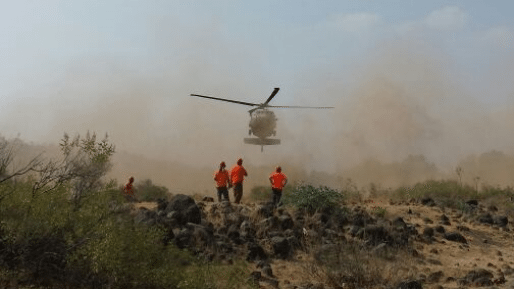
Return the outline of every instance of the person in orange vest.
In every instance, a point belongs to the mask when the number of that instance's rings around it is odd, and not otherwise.
[[[124,186],[123,191],[125,199],[130,202],[135,202],[136,200],[135,196],[134,195],[134,190],[133,185],[134,181],[134,177],[130,177],[128,183]]]
[[[282,195],[282,191],[284,187],[287,183],[287,179],[286,175],[282,172],[282,170],[280,166],[278,166],[275,172],[271,174],[269,178],[272,188],[272,202],[275,208],[276,207],[277,207],[280,201]]]
[[[239,204],[243,194],[243,185],[244,177],[248,175],[246,170],[245,169],[242,165],[243,161],[240,157],[237,161],[237,164],[232,167],[230,171],[230,182],[234,188],[233,187],[233,191],[235,199],[235,204]]]
[[[225,170],[226,165],[225,162],[222,161],[220,164],[219,170],[216,171],[214,175],[214,179],[216,182],[218,201],[221,202],[223,196],[223,199],[230,202],[228,191],[228,190],[231,186],[228,172],[229,171]]]

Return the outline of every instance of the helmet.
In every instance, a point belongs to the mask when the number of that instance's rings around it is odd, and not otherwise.
[[[242,158],[240,158],[237,160],[237,164],[240,165],[241,165],[243,161]]]
[[[276,168],[276,172],[280,173],[282,169],[280,168],[282,167],[278,166]]]
[[[134,177],[132,175],[129,179],[129,182],[133,182],[134,181]]]
[[[226,165],[224,161],[223,160],[220,164],[220,167],[226,167]]]

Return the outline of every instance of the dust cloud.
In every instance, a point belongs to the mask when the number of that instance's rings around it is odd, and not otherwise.
[[[384,43],[357,67],[347,68],[328,82],[321,81],[322,77],[305,73],[286,88],[264,77],[258,53],[249,50],[256,58],[234,53],[234,48],[213,36],[206,36],[207,40],[200,37],[204,41],[212,40],[223,54],[210,57],[207,48],[195,47],[194,54],[182,59],[173,59],[158,51],[158,55],[163,56],[161,66],[154,71],[136,72],[109,58],[84,59],[70,65],[62,79],[43,88],[28,89],[20,92],[10,112],[2,117],[1,131],[8,137],[18,133],[38,143],[49,144],[57,142],[65,131],[71,135],[93,131],[102,136],[106,132],[117,150],[111,175],[122,183],[130,176],[135,176],[136,180],[151,179],[157,184],[167,186],[173,192],[209,194],[213,192],[212,175],[222,160],[230,167],[241,156],[249,173],[246,186],[268,185],[267,176],[280,164],[293,182],[302,180],[339,187],[350,178],[359,186],[365,186],[372,182],[388,187],[411,184],[428,179],[456,178],[454,171],[457,166],[462,166],[466,183],[479,176],[482,183],[512,185],[514,178],[513,122],[514,104],[497,106],[483,104],[479,95],[457,84],[462,74],[442,52],[422,45],[402,42]],[[188,96],[195,93],[259,103],[268,97],[274,86],[282,88],[274,100],[274,105],[294,105],[335,106],[334,111],[276,110],[278,120],[277,135],[283,145],[265,148],[262,154],[258,146],[245,145],[242,138],[247,137],[249,116],[246,107]],[[305,78],[321,80],[305,89]],[[181,45],[192,48],[195,39]],[[311,97],[314,91],[319,97]]]

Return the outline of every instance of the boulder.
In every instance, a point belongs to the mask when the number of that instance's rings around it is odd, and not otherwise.
[[[489,213],[487,213],[480,216],[479,216],[478,220],[480,223],[489,224],[494,224],[494,221],[492,215]]]
[[[429,197],[425,197],[420,200],[420,201],[422,205],[429,206],[435,206],[435,203],[433,199]]]
[[[287,215],[281,215],[279,218],[279,222],[282,229],[283,230],[285,230],[290,229],[294,227],[294,223],[291,217]]]
[[[396,289],[421,289],[423,288],[420,282],[415,280],[410,280],[412,281],[403,281],[398,284],[395,288]]]
[[[288,258],[291,254],[291,246],[289,242],[285,237],[272,237],[271,242],[274,254],[278,257],[282,259],[284,259]]]
[[[484,269],[476,269],[478,270],[473,270],[468,272],[468,274],[464,277],[458,280],[458,285],[472,285],[478,287],[489,286],[493,285],[493,282],[489,279],[493,278],[493,274],[489,271]]]
[[[506,216],[495,216],[494,219],[494,224],[495,224],[501,227],[506,227],[508,223],[508,217]]]
[[[247,261],[266,260],[268,259],[268,257],[264,250],[259,244],[255,243],[248,243],[247,246],[247,251],[248,251],[246,259]]]
[[[140,208],[134,219],[135,222],[138,223],[149,225],[153,225],[157,223],[158,221],[158,214],[154,211],[149,210],[145,208]]]
[[[201,223],[201,210],[196,204],[193,198],[189,196],[181,194],[178,194],[173,197],[167,205],[165,210],[170,218],[170,212],[175,212],[173,216],[178,222],[180,225],[184,225],[189,222],[197,224]]]
[[[363,228],[357,233],[357,237],[358,237],[366,241],[369,245],[373,246],[377,246],[381,243],[391,243],[392,239],[387,230],[382,226],[369,225],[364,228]]]
[[[467,241],[463,235],[457,232],[451,232],[449,233],[445,233],[444,238],[450,241],[458,242],[467,244]]]

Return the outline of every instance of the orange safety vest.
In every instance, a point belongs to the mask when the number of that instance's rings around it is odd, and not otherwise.
[[[285,182],[287,179],[287,177],[281,171],[280,173],[276,172],[270,175],[271,180],[272,184],[272,188],[279,189],[283,189]]]
[[[243,177],[247,175],[247,173],[244,167],[236,164],[231,170],[230,175],[231,180],[232,184],[235,184],[242,183],[244,179],[245,178]]]
[[[216,180],[216,185],[218,188],[222,187],[226,187],[229,181],[229,176],[228,172],[224,169],[222,171],[218,170],[215,172],[214,176],[215,182]]]
[[[124,193],[128,195],[132,195],[134,194],[133,191],[133,184],[129,183],[127,183],[124,188]]]

